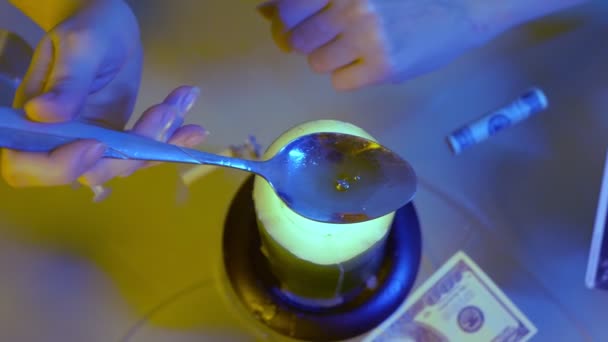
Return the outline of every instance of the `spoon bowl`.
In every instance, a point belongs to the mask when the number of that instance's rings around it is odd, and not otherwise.
[[[416,191],[417,183],[415,172],[411,166],[397,154],[376,142],[356,136],[337,133],[315,133],[302,136],[290,142],[266,163],[263,177],[268,181],[278,195],[287,206],[298,214],[315,221],[335,223],[356,223],[374,219],[396,210],[411,201]]]

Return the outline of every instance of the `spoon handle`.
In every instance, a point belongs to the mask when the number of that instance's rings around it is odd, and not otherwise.
[[[258,171],[259,162],[227,157],[156,141],[148,138],[75,121],[59,123],[37,123],[26,118],[23,112],[0,106],[0,147],[27,152],[49,152],[62,145],[82,139],[90,139],[98,141],[108,146],[103,157],[119,159],[129,159],[196,164],[209,164],[234,168],[252,172]]]

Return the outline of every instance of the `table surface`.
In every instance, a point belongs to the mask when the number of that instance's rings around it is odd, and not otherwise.
[[[253,1],[175,1],[150,0],[131,3],[141,23],[146,59],[137,112],[161,100],[172,88],[184,83],[201,86],[202,96],[188,121],[202,124],[212,132],[204,149],[213,150],[242,141],[251,133],[265,146],[289,127],[307,120],[330,118],[356,123],[413,163],[422,183],[415,201],[423,229],[424,253],[418,284],[457,251],[462,249],[474,259],[539,328],[538,341],[601,341],[607,333],[608,294],[585,288],[584,276],[608,138],[608,84],[607,3],[599,1],[517,28],[434,73],[400,85],[378,87],[351,93],[335,93],[328,79],[310,72],[303,58],[282,53],[272,45],[267,25],[253,9]],[[0,183],[0,340],[15,341],[244,341],[269,338],[233,302],[222,276],[221,245],[222,224],[231,199],[246,176],[234,170],[216,170],[185,189],[179,182],[179,166],[163,165],[111,183],[113,193],[104,203],[92,204],[89,190],[67,188],[14,190]],[[551,108],[456,157],[451,154],[444,138],[450,131],[508,102],[532,85],[545,89]],[[34,45],[42,32],[5,2],[0,2],[0,27],[16,31]]]

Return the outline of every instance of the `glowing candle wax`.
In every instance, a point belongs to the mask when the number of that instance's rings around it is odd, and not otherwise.
[[[257,176],[254,183],[253,197],[257,216],[263,251],[275,276],[280,281],[282,293],[293,301],[306,305],[321,306],[329,306],[340,304],[349,293],[355,293],[366,285],[370,286],[374,283],[375,275],[382,261],[385,241],[394,217],[394,212],[367,222],[347,224],[332,224],[313,221],[296,214],[284,204],[264,179]],[[330,120],[318,120],[304,123],[293,127],[282,135],[269,146],[262,159],[272,156],[292,140],[303,135],[319,132],[331,132],[355,135],[375,141],[375,139],[361,128],[345,122]]]

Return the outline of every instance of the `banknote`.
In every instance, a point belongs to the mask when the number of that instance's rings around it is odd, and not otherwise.
[[[528,341],[537,333],[537,329],[532,323],[506,296],[486,274],[463,252],[458,252],[451,258],[410,296],[395,314],[369,334],[363,341],[368,342],[409,341],[422,342],[487,342],[503,342]]]
[[[544,110],[548,107],[548,101],[546,96],[541,89],[535,87],[530,89],[508,104],[487,114],[480,118],[460,128],[453,132],[447,137],[447,141],[454,154],[458,154],[470,147],[481,142],[507,128],[515,125],[531,116]]]

